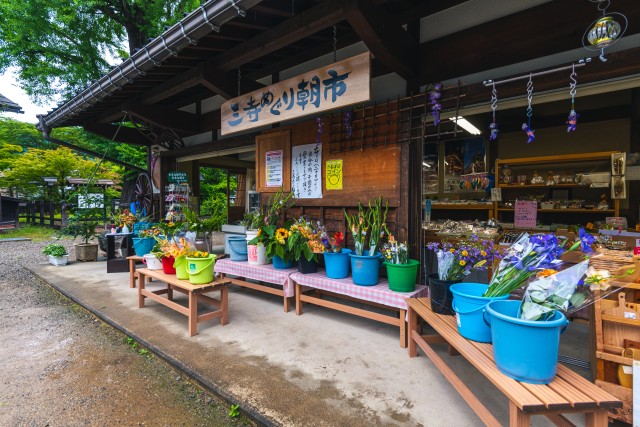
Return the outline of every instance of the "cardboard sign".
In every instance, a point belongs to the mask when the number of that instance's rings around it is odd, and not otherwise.
[[[537,201],[522,201],[518,200],[515,204],[514,223],[515,228],[532,229],[536,227],[537,215]]]

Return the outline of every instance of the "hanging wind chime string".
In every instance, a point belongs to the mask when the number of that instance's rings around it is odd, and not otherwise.
[[[527,84],[527,98],[528,102],[527,113],[527,123],[523,123],[522,129],[526,134],[528,138],[526,143],[530,143],[535,140],[535,136],[534,132],[531,127],[531,118],[533,113],[532,106],[532,99],[533,89],[532,74],[530,74],[528,83]]]
[[[575,64],[573,64],[572,71],[570,75],[570,90],[569,92],[571,96],[571,109],[566,123],[567,125],[567,132],[571,132],[576,130],[577,122],[579,115],[575,110],[575,97],[577,90],[577,79],[576,81],[577,74],[575,71]]]
[[[498,137],[499,129],[496,120],[497,100],[498,102],[497,96],[497,92],[496,87],[494,82],[492,86],[492,90],[491,105],[493,120],[489,127],[490,128],[490,132],[489,141],[496,141]]]

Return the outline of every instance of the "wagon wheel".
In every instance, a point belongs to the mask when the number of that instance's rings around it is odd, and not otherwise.
[[[135,189],[134,200],[136,208],[136,212],[142,212],[143,215],[150,215],[152,212],[152,205],[153,191],[150,176],[145,172],[139,174],[136,180]]]

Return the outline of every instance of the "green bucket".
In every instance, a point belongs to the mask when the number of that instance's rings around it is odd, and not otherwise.
[[[187,256],[183,255],[176,258],[174,262],[174,267],[176,271],[176,278],[183,280],[189,280],[189,273],[187,269]]]
[[[418,270],[420,264],[419,261],[410,258],[406,264],[392,264],[385,261],[384,263],[387,269],[387,276],[390,290],[398,292],[411,292],[415,290]]]
[[[216,257],[214,254],[210,254],[207,258],[202,258],[186,257],[187,263],[187,268],[189,275],[189,281],[193,284],[204,284],[212,282],[214,273],[213,268]]]

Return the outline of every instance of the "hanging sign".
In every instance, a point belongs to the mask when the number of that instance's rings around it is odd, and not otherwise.
[[[225,135],[295,118],[370,100],[370,56],[368,52],[353,57],[283,81],[232,99],[224,103],[221,108],[221,134]]]
[[[322,198],[321,164],[322,164],[321,158],[322,144],[309,144],[292,147],[292,162],[291,187],[295,198]]]
[[[187,176],[186,172],[183,172],[173,171],[168,173],[168,182],[171,183],[184,183],[188,182]]]
[[[266,175],[265,180],[265,187],[281,187],[283,183],[283,150],[267,151],[266,153],[265,170]]]
[[[514,225],[515,228],[532,229],[536,227],[537,213],[537,201],[523,201],[519,200],[515,202]]]
[[[343,173],[342,169],[343,165],[343,159],[336,159],[334,160],[327,160],[325,167],[325,184],[327,190],[342,190],[343,186]]]

